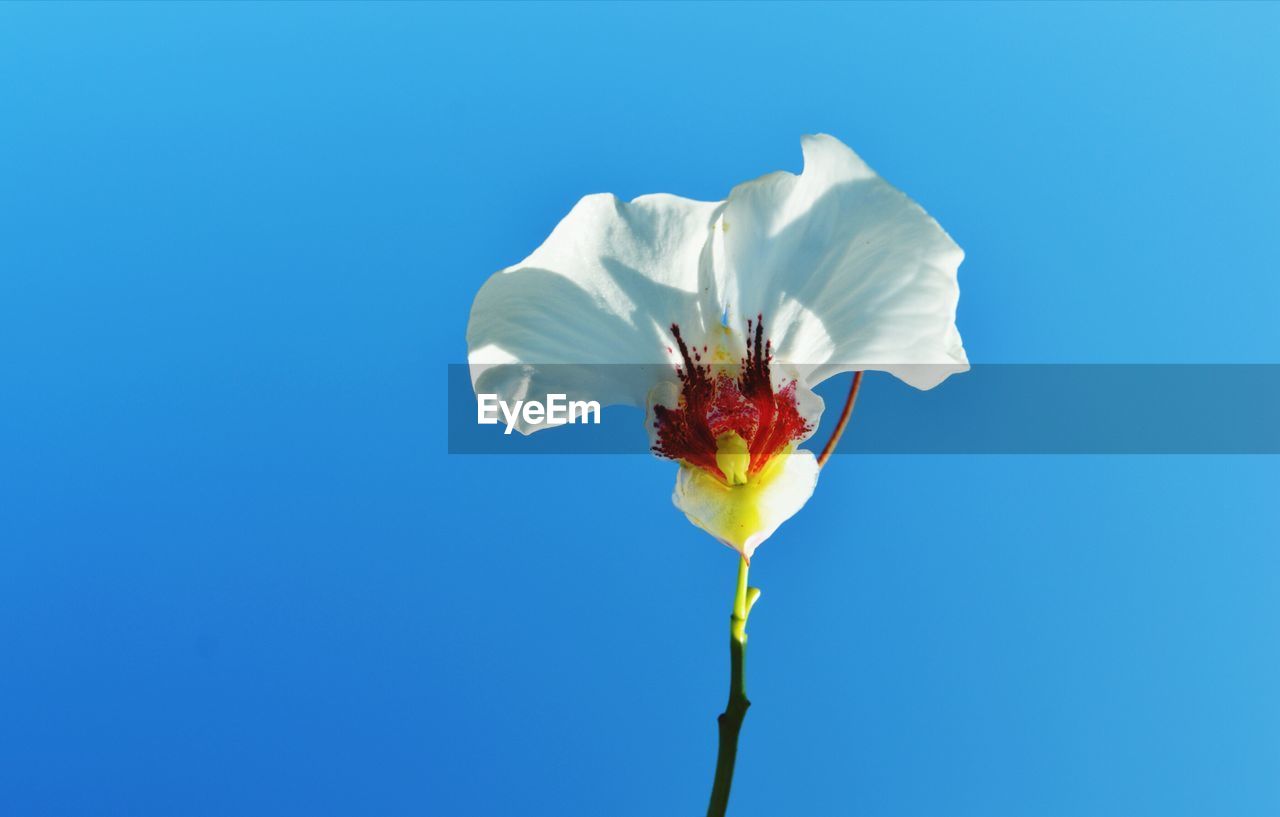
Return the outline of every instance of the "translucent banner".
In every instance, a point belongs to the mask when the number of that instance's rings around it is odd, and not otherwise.
[[[1280,454],[1280,364],[976,364],[970,371],[952,376],[930,391],[919,391],[880,371],[866,373],[853,416],[836,454]],[[497,405],[497,395],[478,399],[466,364],[448,366],[448,451],[452,454],[608,454],[650,452],[643,408],[607,404],[646,382],[676,376],[672,367],[611,365],[571,366],[565,364],[525,367],[508,372],[522,384],[521,405]],[[821,447],[845,400],[850,374],[829,378],[814,390],[827,402],[822,421],[808,448]],[[508,422],[514,408],[527,417],[555,418],[560,424],[525,437]]]

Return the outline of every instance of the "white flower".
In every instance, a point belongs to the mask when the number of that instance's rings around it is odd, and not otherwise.
[[[832,136],[803,138],[804,173],[776,172],[738,186],[722,202],[701,202],[663,194],[642,196],[628,203],[606,194],[584,197],[531,256],[491,277],[476,296],[466,337],[475,390],[511,400],[550,393],[646,408],[655,453],[681,462],[673,501],[693,522],[746,557],[807,501],[815,487],[819,468],[811,452],[795,448],[816,430],[823,406],[810,387],[842,371],[883,370],[922,390],[969,366],[954,319],[958,295],[956,272],[964,253],[923,209],[875,174],[858,156]],[[527,435],[543,426],[521,422],[516,428]]]

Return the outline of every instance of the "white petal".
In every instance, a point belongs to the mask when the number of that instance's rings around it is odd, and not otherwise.
[[[520,399],[526,394],[566,393],[570,398],[642,406],[659,367],[593,364],[664,364],[660,375],[670,377],[670,323],[677,322],[695,337],[722,317],[707,250],[709,233],[722,202],[701,202],[663,194],[642,196],[627,204],[606,193],[583,198],[536,251],[519,264],[493,275],[480,290],[473,305],[466,337],[475,391],[498,394],[504,400]],[[517,429],[526,434],[542,426],[521,424]]]
[[[921,207],[876,175],[855,153],[833,137],[818,134],[803,138],[804,170],[800,176],[780,171],[739,186],[731,193],[713,244],[717,280],[736,321],[763,313],[777,359],[808,369],[811,384],[842,371],[869,369],[888,371],[917,388],[930,388],[950,374],[969,368],[954,318],[959,294],[956,276],[964,252]]]
[[[705,530],[724,544],[742,553],[749,559],[757,547],[776,531],[779,526],[802,508],[814,491],[819,471],[815,456],[807,450],[798,450],[777,455],[764,470],[745,485],[729,487],[701,469],[684,465],[680,467],[673,498],[674,504],[684,512],[691,522]]]

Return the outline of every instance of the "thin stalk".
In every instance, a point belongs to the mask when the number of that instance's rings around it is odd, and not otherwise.
[[[834,451],[839,440],[847,424],[856,400],[863,374],[863,371],[856,371],[853,376],[849,392],[841,414],[831,436],[816,460],[820,468],[824,465]]]
[[[750,703],[746,695],[744,666],[747,636],[745,630],[749,609],[759,595],[758,588],[749,588],[747,584],[749,561],[743,556],[740,560],[732,615],[730,619],[730,648],[731,670],[728,702],[725,711],[718,717],[719,747],[712,792],[707,813],[708,817],[723,817],[726,813],[736,758],[737,746],[742,723]]]

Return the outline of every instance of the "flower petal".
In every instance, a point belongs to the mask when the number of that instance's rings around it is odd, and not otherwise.
[[[813,493],[820,469],[812,452],[804,449],[777,455],[771,463],[745,485],[729,487],[702,469],[684,465],[680,467],[673,498],[674,504],[683,511],[691,522],[750,559],[756,548],[802,507]]]
[[[606,193],[584,197],[535,252],[521,263],[493,275],[476,295],[466,335],[475,391],[498,394],[504,401],[561,392],[573,399],[642,406],[657,376],[652,366],[596,364],[663,364],[662,376],[671,377],[668,327],[673,321],[697,330],[719,323],[721,315],[710,267],[707,238],[722,203],[697,201],[664,194],[642,196],[627,204]],[[517,429],[526,434],[546,425],[521,423]]]
[[[833,137],[820,135],[803,138],[804,170],[800,176],[780,171],[736,187],[731,193],[712,245],[719,288],[737,321],[763,313],[774,334],[775,358],[807,369],[810,385],[845,370],[885,370],[917,388],[931,388],[951,373],[967,370],[967,360],[954,319],[959,293],[956,276],[964,252],[921,207],[875,174],[855,153]]]

